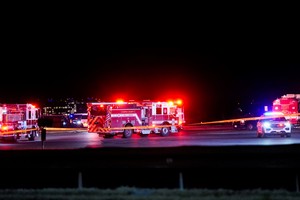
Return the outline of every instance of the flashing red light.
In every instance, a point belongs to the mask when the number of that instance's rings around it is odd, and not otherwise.
[[[177,103],[178,105],[182,105],[182,100],[180,99],[176,101],[178,102]]]
[[[36,105],[32,103],[28,103],[28,105],[31,105],[34,109],[36,106]]]
[[[170,106],[174,105],[174,102],[173,101],[169,101],[168,103]]]
[[[125,102],[121,99],[119,99],[115,102],[117,102],[117,104],[121,104]]]

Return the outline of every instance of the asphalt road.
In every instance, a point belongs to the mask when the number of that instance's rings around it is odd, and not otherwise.
[[[227,126],[205,125],[207,126],[186,126],[183,130],[178,133],[172,134],[166,137],[163,137],[157,134],[151,134],[148,136],[142,136],[135,134],[130,138],[122,138],[122,135],[118,135],[112,138],[99,137],[96,133],[89,133],[82,129],[74,129],[57,131],[53,130],[46,130],[46,141],[42,142],[40,136],[35,139],[35,141],[21,140],[15,143],[6,141],[0,141],[0,150],[26,150],[34,149],[38,150],[43,149],[72,149],[95,148],[117,147],[126,148],[153,147],[169,147],[192,146],[238,146],[259,145],[264,146],[279,145],[300,144],[300,129],[294,129],[293,134],[291,138],[282,138],[278,135],[274,135],[263,138],[256,138],[256,131],[240,130],[235,130]]]

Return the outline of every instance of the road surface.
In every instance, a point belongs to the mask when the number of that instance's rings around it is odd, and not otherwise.
[[[192,146],[216,146],[259,145],[267,146],[274,145],[279,145],[300,144],[300,129],[294,129],[293,132],[292,137],[288,138],[281,138],[279,135],[275,136],[268,136],[264,138],[256,138],[256,131],[239,130],[235,130],[230,127],[224,126],[186,126],[183,130],[178,133],[172,134],[166,137],[161,136],[156,134],[152,134],[148,136],[142,136],[135,134],[130,138],[124,138],[120,135],[110,138],[99,137],[97,133],[89,133],[85,130],[79,129],[81,130],[74,129],[58,131],[47,130],[46,141],[42,142],[41,137],[37,137],[35,141],[21,140],[15,143],[0,141],[0,150],[41,149],[71,149],[94,148],[117,147],[135,148],[144,147],[169,147]]]

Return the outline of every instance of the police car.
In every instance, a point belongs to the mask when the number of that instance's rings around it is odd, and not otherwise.
[[[286,136],[287,137],[291,137],[292,130],[292,126],[290,122],[286,119],[283,113],[279,112],[265,112],[258,121],[257,124],[257,137],[263,137],[267,135],[278,135],[282,137]]]
[[[87,113],[73,113],[75,114],[70,114],[69,119],[70,117],[70,121],[71,127],[81,127],[86,128],[88,124],[87,121]]]

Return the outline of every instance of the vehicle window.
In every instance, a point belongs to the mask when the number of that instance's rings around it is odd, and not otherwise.
[[[277,118],[273,118],[273,121],[287,121],[285,117],[279,117]]]
[[[91,115],[105,115],[106,113],[106,106],[100,107],[102,106],[94,105],[96,106],[92,106],[91,111]]]

